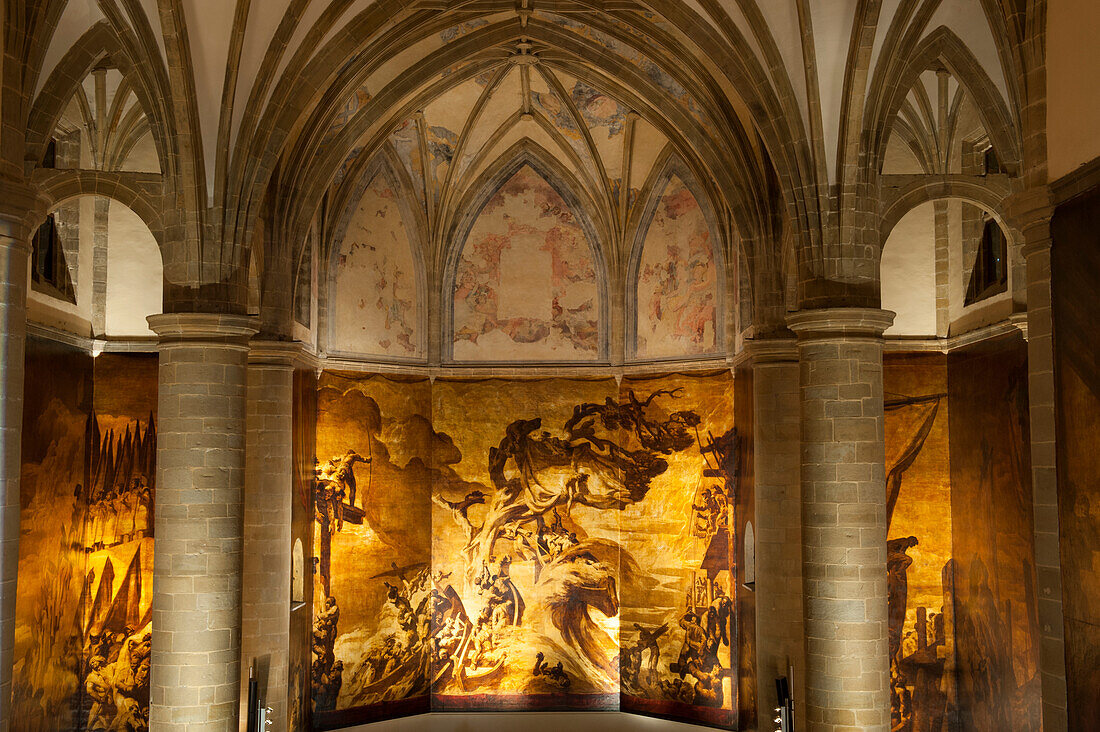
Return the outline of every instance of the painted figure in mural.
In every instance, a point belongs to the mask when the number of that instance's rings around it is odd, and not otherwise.
[[[568,675],[564,669],[563,663],[559,660],[556,666],[552,666],[544,660],[545,656],[541,650],[536,655],[534,667],[531,674],[536,677],[541,677],[550,684],[562,690],[569,688],[570,684],[570,680]]]
[[[473,506],[485,503],[485,494],[478,490],[468,492],[462,501],[454,502],[448,500],[439,494],[433,495],[433,501],[451,511],[452,515],[457,523],[462,526],[469,543],[475,530],[468,516],[469,509]]]
[[[722,645],[729,646],[731,635],[731,624],[733,616],[733,603],[731,599],[722,588],[719,582],[715,580],[712,585],[713,589],[713,599],[705,614],[707,633],[712,643],[716,645],[720,639]]]
[[[667,623],[653,629],[646,629],[636,622],[634,626],[639,633],[639,638],[635,646],[639,665],[643,664],[643,654],[648,653],[648,661],[645,665],[649,675],[656,676],[658,669],[658,664],[660,656],[660,649],[658,643],[658,639],[667,632],[669,627]]]
[[[916,537],[910,536],[887,541],[888,598],[889,608],[889,649],[892,662],[900,660],[898,655],[901,648],[902,630],[907,608],[908,588],[907,571],[913,560],[906,552],[919,543]]]

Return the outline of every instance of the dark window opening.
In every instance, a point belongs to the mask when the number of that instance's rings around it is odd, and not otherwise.
[[[36,290],[52,296],[75,304],[75,293],[66,263],[63,249],[54,215],[50,214],[40,226],[32,239],[32,283]]]
[[[1007,240],[1000,226],[993,219],[986,219],[976,258],[964,302],[966,306],[1007,291],[1008,270],[1007,263]]]
[[[53,169],[57,167],[56,163],[57,159],[57,141],[55,138],[51,138],[48,143],[43,158],[41,167],[48,169]]]
[[[1001,163],[994,148],[991,146],[985,150],[983,157],[984,169],[986,175],[995,174],[1000,174],[1004,173]]]

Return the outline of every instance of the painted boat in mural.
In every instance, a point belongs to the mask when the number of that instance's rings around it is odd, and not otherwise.
[[[468,674],[465,665],[459,667],[456,677],[460,688],[464,691],[469,691],[482,685],[499,679],[503,674],[507,657],[507,653],[502,653],[500,658],[494,665],[485,667],[478,667]]]

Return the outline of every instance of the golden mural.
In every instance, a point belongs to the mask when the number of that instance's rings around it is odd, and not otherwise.
[[[17,595],[13,712],[21,729],[32,732],[73,729],[138,731],[148,728],[156,436],[156,357],[104,355],[95,361],[83,353],[32,339],[28,341],[28,373],[36,376],[27,383],[21,487],[22,501],[19,585]]]
[[[627,695],[639,711],[706,721],[732,720],[736,706],[737,640],[733,560],[738,442],[733,423],[733,377],[725,373],[699,377],[677,376],[617,384],[614,380],[397,380],[386,377],[325,373],[319,384],[314,506],[316,559],[312,672],[314,720],[322,726],[371,720],[419,710],[434,709],[618,709]]]

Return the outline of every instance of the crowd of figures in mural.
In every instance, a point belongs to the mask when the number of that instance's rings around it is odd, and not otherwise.
[[[735,627],[730,576],[737,445],[728,401],[705,398],[731,387],[728,372],[723,379],[680,379],[689,385],[615,385],[614,381],[466,382],[407,382],[326,374],[321,381],[314,491],[316,558],[312,671],[314,716],[362,707],[366,719],[378,703],[431,696],[434,708],[618,708],[620,691],[671,705],[667,711],[691,718],[692,707],[732,709]],[[649,562],[651,554],[667,554],[650,537],[665,532],[684,561]],[[432,526],[429,534],[410,525],[417,518]]]
[[[13,677],[13,712],[21,730],[36,731],[79,729],[135,731],[148,729],[154,500],[156,471],[155,380],[149,379],[148,360],[140,357],[108,357],[94,368],[89,356],[33,341],[28,346],[28,362],[39,362],[53,377],[28,388],[23,467],[19,587],[17,597],[16,661]],[[116,372],[98,383],[101,368]],[[129,379],[128,393],[120,397],[117,390]]]

